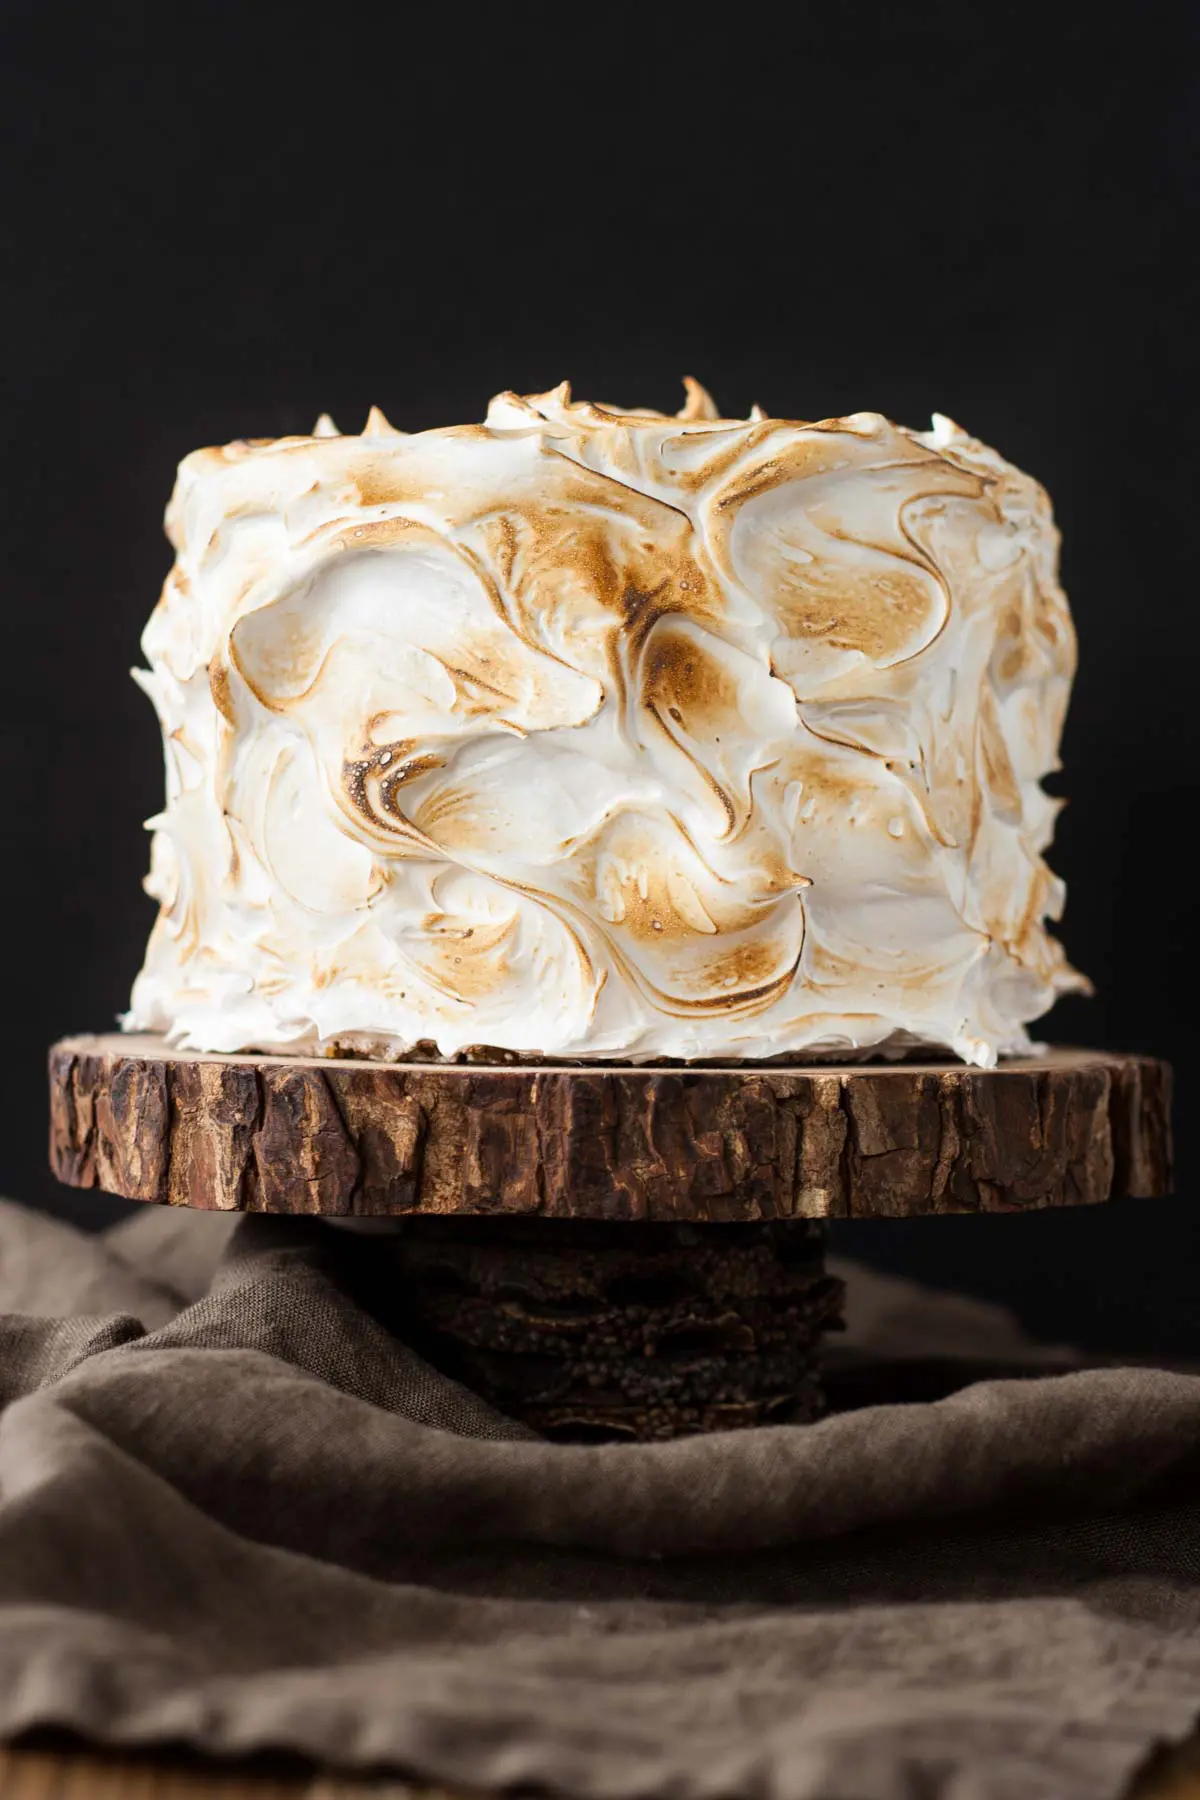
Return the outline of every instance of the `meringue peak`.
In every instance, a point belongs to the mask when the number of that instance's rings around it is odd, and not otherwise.
[[[709,392],[692,376],[684,375],[683,381],[686,397],[684,405],[675,416],[686,422],[699,421],[711,422],[720,418],[719,409]]]
[[[402,437],[406,435],[391,424],[379,407],[372,404],[361,435],[365,437]]]

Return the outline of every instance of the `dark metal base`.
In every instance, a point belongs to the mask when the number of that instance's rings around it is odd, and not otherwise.
[[[696,1225],[460,1217],[405,1220],[387,1245],[387,1288],[402,1335],[441,1369],[546,1436],[564,1440],[655,1439],[768,1422],[813,1420],[824,1409],[817,1364],[820,1335],[840,1324],[843,1285],[824,1271],[824,1228],[812,1221]]]

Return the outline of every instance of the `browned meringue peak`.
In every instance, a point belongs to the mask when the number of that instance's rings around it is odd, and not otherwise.
[[[183,463],[167,521],[178,559],[143,640],[168,755],[168,802],[155,822],[148,888],[162,903],[128,1021],[201,1049],[359,1047],[394,1055],[430,1039],[447,1055],[473,1043],[562,1057],[757,1057],[939,1044],[981,1063],[1028,1044],[1023,1026],[1078,980],[1045,930],[1063,895],[1042,859],[1057,807],[1039,787],[1056,754],[1075,656],[1049,504],[1040,487],[944,418],[919,434],[869,412],[815,422],[726,419],[690,377],[678,415],[576,402],[567,383],[539,395],[497,395],[483,425],[404,435],[373,407],[362,434],[342,436],[325,416],[311,436],[197,452]]]
[[[378,406],[372,404],[362,433],[363,437],[401,437],[406,435],[391,424]]]
[[[573,401],[571,383],[565,380],[546,393],[526,396],[507,391],[493,398],[488,411],[487,424],[498,427],[545,424],[569,415],[581,422],[611,423],[615,420],[665,421],[673,418],[687,423],[718,422],[721,416],[713,398],[695,378],[684,376],[685,404],[673,415],[645,407],[627,408],[610,404]]]
[[[371,405],[361,435],[365,437],[390,436],[407,436],[391,424],[378,406]],[[314,438],[328,438],[339,437],[343,435],[328,412],[324,412],[319,415],[310,435]]]

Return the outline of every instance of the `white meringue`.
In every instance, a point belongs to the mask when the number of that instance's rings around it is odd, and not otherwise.
[[[942,1045],[979,1064],[1028,1047],[1024,1025],[1080,981],[1042,923],[1060,914],[1064,890],[1042,861],[1058,805],[1038,785],[1054,767],[1076,653],[1048,500],[1040,487],[944,418],[917,434],[870,413],[818,422],[728,421],[694,382],[678,417],[573,403],[569,389],[493,400],[486,424],[405,436],[373,408],[362,436],[340,436],[325,415],[312,435],[202,450],[184,460],[166,521],[178,557],[142,641],[166,744],[167,806],[155,820],[148,891],[162,903],[126,1023],[195,1049],[405,1053],[430,1042],[446,1056],[475,1045],[562,1058],[761,1058]]]

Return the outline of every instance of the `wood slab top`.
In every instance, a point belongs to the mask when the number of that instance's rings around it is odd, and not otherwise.
[[[1056,1049],[984,1070],[949,1061],[710,1065],[408,1063],[181,1051],[152,1036],[114,1034],[66,1038],[50,1051],[52,1167],[63,1182],[138,1199],[203,1208],[343,1217],[454,1213],[697,1222],[799,1217],[901,1217],[932,1213],[1018,1211],[1165,1193],[1170,1187],[1170,1072],[1154,1059],[1092,1050]]]

